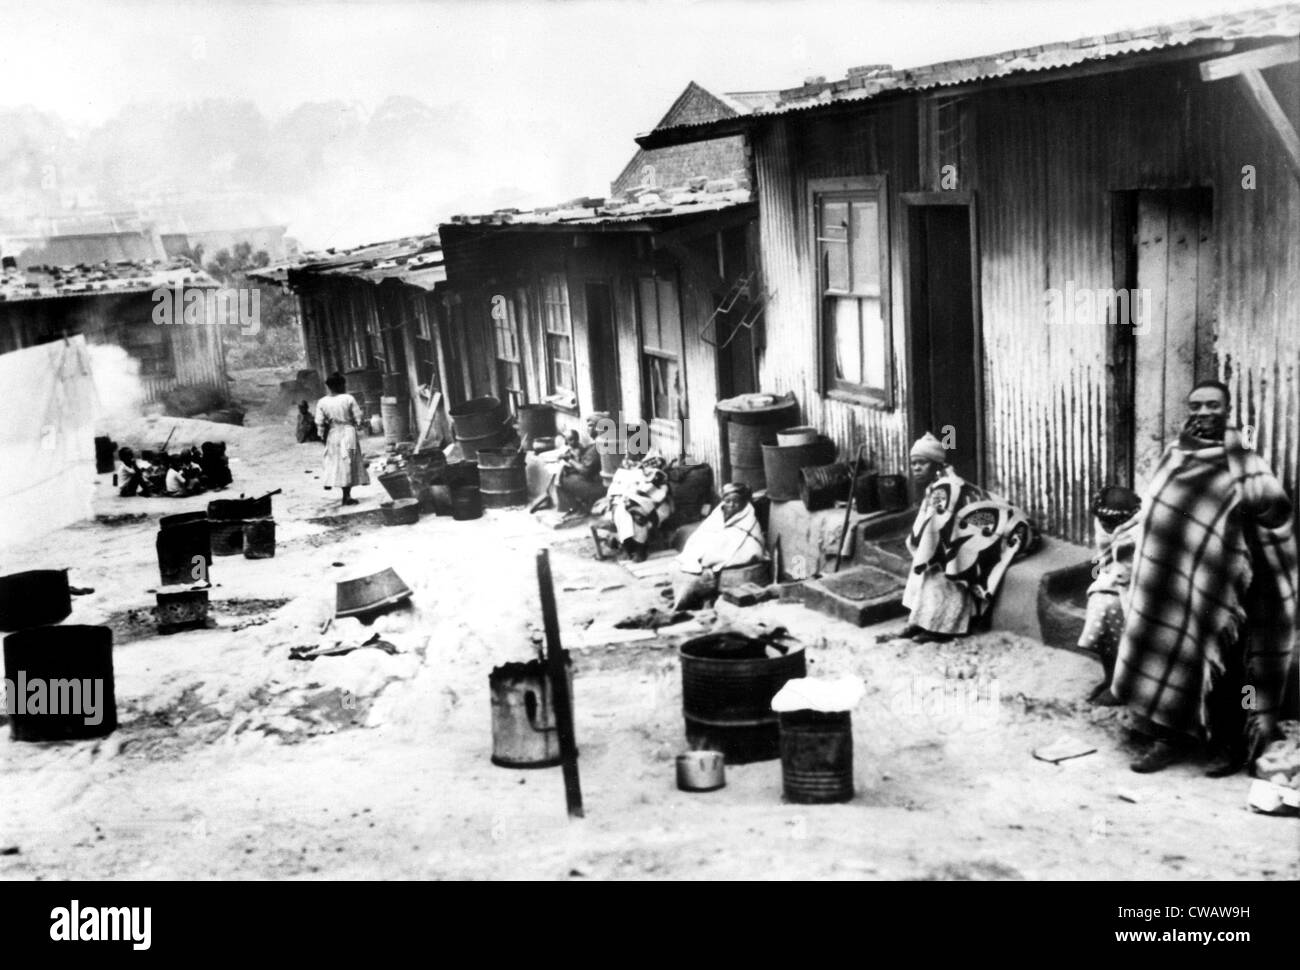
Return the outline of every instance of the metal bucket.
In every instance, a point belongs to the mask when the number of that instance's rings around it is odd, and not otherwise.
[[[58,623],[71,613],[71,600],[66,569],[25,571],[0,577],[0,629],[17,630],[48,624]]]
[[[725,761],[723,752],[700,750],[687,752],[677,756],[676,763],[677,786],[680,790],[695,792],[708,792],[717,790],[725,786]]]
[[[784,795],[787,801],[804,804],[831,803],[849,801],[854,795],[853,770],[853,745],[850,712],[824,712],[801,710],[779,714],[780,746]]]
[[[403,498],[390,503],[380,503],[385,526],[412,525],[419,521],[419,501],[414,498]]]
[[[827,465],[807,467],[800,470],[800,497],[808,511],[815,511],[832,508],[837,500],[849,497],[849,478],[851,473],[850,466],[844,463],[835,463]]]
[[[388,567],[376,573],[352,579],[338,581],[336,585],[336,617],[361,616],[381,608],[394,605],[408,599],[413,595],[411,590],[392,568]]]
[[[527,504],[527,485],[524,453],[509,449],[481,449],[478,454],[478,464],[482,505],[487,508],[507,508]]]
[[[878,475],[876,490],[878,508],[883,511],[900,511],[909,507],[908,480],[905,475],[898,474]]]
[[[155,542],[161,583],[165,585],[208,580],[213,556],[210,533],[211,524],[205,512],[192,512],[162,517],[159,522],[160,528]]]
[[[467,521],[481,518],[483,509],[481,493],[478,486],[463,485],[451,489],[450,493],[453,518],[458,521]]]
[[[405,471],[393,471],[379,475],[378,480],[393,501],[410,498],[413,494],[409,477]]]
[[[260,559],[273,558],[275,554],[276,543],[275,532],[275,520],[270,518],[262,518],[245,521],[243,529],[244,545],[244,557],[251,559]]]
[[[392,444],[408,439],[410,435],[410,426],[408,402],[402,398],[391,396],[381,397],[381,413],[383,429],[386,442]]]
[[[508,663],[493,669],[489,676],[491,704],[493,748],[492,763],[502,767],[537,768],[559,765],[561,760],[557,725],[547,667],[539,660],[522,663]],[[572,698],[572,662],[567,650],[562,655]]]
[[[762,451],[767,494],[772,501],[792,501],[801,497],[800,470],[810,466],[820,466],[834,460],[835,446],[829,439],[824,437],[807,444],[789,445],[762,445]]]
[[[156,600],[155,616],[159,633],[167,634],[174,633],[182,630],[201,628],[206,625],[209,609],[209,594],[207,589],[172,591],[170,592],[157,592]]]
[[[737,633],[723,632],[687,640],[679,649],[682,672],[683,711],[688,742],[692,748],[722,751],[728,763],[736,764],[775,759],[779,754],[779,732],[777,716],[770,708],[772,698],[789,679],[806,676],[806,659],[802,648],[791,648],[786,654],[770,659],[764,643]]]
[[[210,521],[209,525],[211,545],[211,552],[213,556],[229,556],[238,555],[243,552],[243,520],[224,520],[220,521]]]
[[[3,646],[5,677],[15,686],[14,713],[10,715],[11,738],[16,741],[52,741],[101,737],[110,734],[117,726],[112,657],[112,631],[104,626],[63,625],[39,627],[12,633],[5,637]],[[25,708],[30,695],[26,685],[38,680],[47,685],[44,713],[32,713]],[[86,718],[94,718],[98,723],[87,725]]]

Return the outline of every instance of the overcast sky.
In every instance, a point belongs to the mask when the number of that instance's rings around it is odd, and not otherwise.
[[[721,91],[794,86],[813,73],[839,78],[850,66],[877,62],[909,66],[1267,4],[1230,0],[988,0],[833,2],[702,0],[564,0],[508,0],[308,3],[291,0],[243,0],[155,3],[120,0],[5,0],[0,21],[0,104],[51,108],[76,124],[98,124],[130,102],[246,97],[273,116],[307,100],[346,99],[371,109],[389,95],[411,95],[431,104],[470,107],[478,116],[481,137],[457,172],[425,172],[421,177],[463,179],[482,171],[485,191],[516,187],[531,205],[587,193],[602,194],[634,150],[632,136],[651,127],[690,79]]]

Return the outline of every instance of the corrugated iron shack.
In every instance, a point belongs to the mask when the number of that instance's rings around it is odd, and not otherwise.
[[[228,317],[229,301],[216,302],[211,296],[221,290],[217,281],[186,261],[121,261],[94,265],[10,267],[0,273],[0,354],[80,334],[91,344],[112,344],[122,347],[139,366],[138,376],[144,392],[143,404],[156,402],[176,391],[201,391],[205,400],[229,402],[223,330],[238,318]]]
[[[1090,537],[1089,498],[1105,482],[1144,484],[1156,458],[1183,421],[1182,398],[1197,378],[1221,376],[1233,389],[1235,413],[1294,495],[1300,466],[1300,161],[1300,6],[1290,5],[904,70],[878,64],[781,92],[777,103],[734,118],[659,128],[637,140],[648,149],[727,135],[747,135],[752,150],[764,286],[772,294],[758,369],[763,390],[796,392],[809,420],[829,432],[844,450],[865,443],[884,470],[903,469],[909,442],[926,429],[946,437],[958,469],[1024,507],[1056,537],[1085,542]]]
[[[526,403],[549,401],[571,418],[603,410],[628,423],[648,422],[652,445],[670,457],[686,453],[717,468],[720,450],[713,408],[719,397],[754,388],[752,329],[740,326],[741,308],[752,304],[748,290],[727,313],[715,313],[732,293],[744,289],[751,270],[751,244],[756,232],[756,210],[746,189],[728,181],[686,190],[641,193],[636,202],[580,200],[557,209],[464,218],[440,228],[446,255],[448,312],[454,329],[488,352],[474,357],[473,392]]]

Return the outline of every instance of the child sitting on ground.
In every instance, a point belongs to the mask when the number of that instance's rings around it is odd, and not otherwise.
[[[1085,625],[1077,646],[1098,652],[1105,678],[1089,695],[1090,702],[1102,706],[1115,706],[1120,702],[1109,691],[1129,600],[1129,588],[1135,551],[1141,501],[1136,492],[1121,486],[1106,486],[1098,492],[1092,504],[1098,555],[1094,558],[1093,581],[1087,591],[1088,599]]]

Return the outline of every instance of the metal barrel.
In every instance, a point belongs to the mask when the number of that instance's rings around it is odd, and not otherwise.
[[[773,501],[792,501],[801,497],[799,472],[806,467],[823,465],[834,460],[835,445],[828,438],[820,437],[812,443],[795,445],[763,444],[762,451],[767,494]]]
[[[240,555],[243,551],[243,532],[244,520],[222,520],[209,522],[209,530],[211,546],[211,555],[216,556],[229,556]]]
[[[492,763],[502,767],[537,768],[559,765],[561,760],[557,725],[548,670],[542,662],[535,661],[508,663],[492,670],[489,676],[493,746]],[[572,696],[572,662],[567,650],[562,653],[570,691]]]
[[[472,437],[465,437],[458,435],[456,440],[466,460],[476,461],[479,451],[487,449],[503,447],[515,439],[515,432],[512,425],[504,424],[496,430],[483,435]]]
[[[210,533],[211,524],[205,512],[193,512],[161,517],[156,542],[156,547],[161,583],[165,585],[207,580],[213,557]]]
[[[731,479],[733,483],[744,484],[756,491],[766,487],[762,445],[775,443],[775,426],[769,426],[738,423],[732,420],[728,430],[728,448],[731,467]]]
[[[65,625],[36,627],[6,635],[3,646],[5,678],[14,685],[13,711],[10,715],[11,738],[16,741],[52,741],[100,737],[110,734],[117,725],[112,656],[113,637],[110,628],[102,626]],[[47,688],[42,713],[27,710],[28,684],[41,681]]]
[[[527,504],[527,486],[524,454],[514,449],[479,449],[478,462],[482,503],[485,508],[506,508]]]
[[[700,513],[703,505],[712,503],[713,481],[713,473],[710,465],[702,463],[693,465],[679,465],[669,469],[673,503],[677,519],[684,523],[694,522],[701,518]]]
[[[787,801],[805,804],[830,803],[849,801],[854,796],[851,716],[849,712],[824,712],[800,710],[779,714],[780,748],[784,794]]]
[[[472,399],[449,410],[456,438],[474,440],[483,436],[496,433],[507,423],[509,416],[508,411],[496,397],[486,396]]]
[[[244,557],[251,559],[273,558],[275,554],[275,521],[271,518],[248,519],[244,524],[243,532],[244,542]]]
[[[384,431],[385,441],[393,444],[406,440],[410,437],[410,426],[408,402],[404,399],[394,396],[386,396],[381,398],[381,414]]]
[[[66,569],[24,571],[0,577],[0,629],[15,630],[60,622],[71,613],[71,600]]]
[[[98,436],[94,440],[96,459],[96,469],[98,474],[110,473],[114,471],[116,455],[116,444],[110,437]]]
[[[808,511],[816,511],[833,507],[836,501],[849,495],[850,466],[845,463],[834,463],[827,465],[806,467],[800,470],[800,497]]]
[[[209,502],[206,516],[211,520],[239,520],[253,518],[264,518],[272,515],[272,496],[268,495],[257,498],[222,499]]]
[[[483,509],[482,499],[478,485],[462,485],[451,489],[452,517],[458,521],[466,521],[481,518]]]
[[[803,649],[791,649],[782,656],[768,657],[764,642],[730,632],[703,636],[684,642],[679,649],[682,672],[683,709],[687,739],[691,748],[723,751],[729,764],[775,759],[779,754],[779,728],[777,716],[770,708],[772,698],[788,680],[806,675],[806,661]]]

